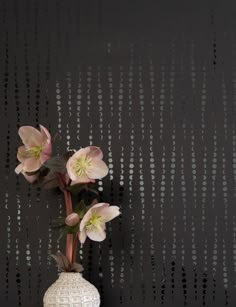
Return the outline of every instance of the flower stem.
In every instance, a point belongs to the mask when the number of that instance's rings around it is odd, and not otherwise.
[[[68,259],[70,264],[72,264],[73,252],[73,234],[67,234],[66,247],[66,255]],[[67,216],[73,212],[72,205],[71,197],[71,193],[68,190],[64,189],[64,194],[66,205],[66,210]]]
[[[77,251],[78,245],[78,235],[77,233],[74,239],[73,246],[73,247],[72,264],[74,262],[76,262]]]
[[[66,189],[66,181],[63,175],[62,174],[58,174],[58,178],[60,183],[61,190],[63,191],[66,205],[66,212],[67,216],[73,212],[72,201],[71,197],[71,193]],[[73,234],[67,234],[66,245],[66,255],[70,264],[72,264],[73,252],[73,240],[74,242]]]
[[[72,205],[71,194],[68,190],[64,189],[64,193],[66,205],[66,211],[67,215],[71,214],[73,211]]]

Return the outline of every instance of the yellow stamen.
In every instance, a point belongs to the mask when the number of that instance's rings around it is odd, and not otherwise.
[[[87,157],[82,157],[76,161],[75,170],[78,176],[82,176],[86,174],[86,170],[91,164],[91,160]]]
[[[31,148],[30,148],[29,152],[30,156],[34,156],[32,157],[37,158],[39,159],[43,148],[41,147],[43,146],[35,146]]]
[[[97,228],[101,226],[103,220],[101,216],[94,214],[89,220],[86,225],[86,229],[89,230],[94,229],[92,228]]]

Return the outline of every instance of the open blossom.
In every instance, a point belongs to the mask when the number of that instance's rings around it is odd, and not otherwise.
[[[91,240],[101,242],[99,241],[103,241],[106,237],[106,231],[105,233],[106,226],[105,224],[116,217],[120,214],[119,207],[115,206],[111,206],[107,203],[98,203],[89,209],[84,216],[80,224],[80,230],[79,239],[82,245],[84,243],[87,237],[88,236]]]
[[[72,155],[69,159],[66,166],[67,170],[69,176],[72,181],[72,184],[78,183],[82,183],[95,182],[95,179],[100,179],[104,177],[108,174],[108,167],[102,159],[103,158],[103,154],[100,148],[93,146],[89,146],[79,150]]]
[[[34,172],[38,170],[42,166],[44,162],[50,158],[51,153],[52,149],[51,142],[51,137],[47,129],[40,124],[40,131],[30,126],[21,126],[18,132],[21,139],[24,145],[20,146],[18,149],[17,158],[21,163],[16,167],[15,172],[18,174],[22,172],[23,174],[26,172]]]

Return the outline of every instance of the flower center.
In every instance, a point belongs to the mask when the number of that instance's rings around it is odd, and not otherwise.
[[[78,159],[75,167],[76,172],[78,175],[79,176],[84,176],[82,175],[86,174],[86,169],[90,166],[91,162],[89,158],[85,157],[80,157],[82,158]]]
[[[89,230],[94,229],[92,228],[97,228],[101,225],[102,221],[103,220],[101,216],[94,214],[89,220],[87,224],[86,225],[86,229]]]
[[[43,148],[41,147],[43,146],[35,146],[31,148],[30,148],[29,152],[31,153],[29,154],[35,158],[39,159]]]

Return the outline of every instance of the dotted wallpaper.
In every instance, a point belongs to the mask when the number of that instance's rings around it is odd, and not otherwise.
[[[210,306],[236,306],[236,20],[236,6],[234,1],[165,1],[61,0],[0,0],[0,158],[0,243],[0,305],[6,307],[30,307],[43,306],[42,298],[45,291],[57,277],[57,269],[49,254],[59,249],[64,252],[65,242],[58,239],[58,234],[52,227],[52,219],[64,212],[64,200],[60,192],[35,189],[13,171],[17,165],[16,154],[20,142],[17,132],[21,125],[45,125],[53,135],[59,132],[60,138],[56,145],[56,152],[93,145],[100,146],[110,170],[109,175],[98,183],[102,199],[121,207],[122,215],[109,225],[107,238],[103,243],[87,242],[79,255],[85,269],[84,276],[97,287],[101,295],[102,307]]]

